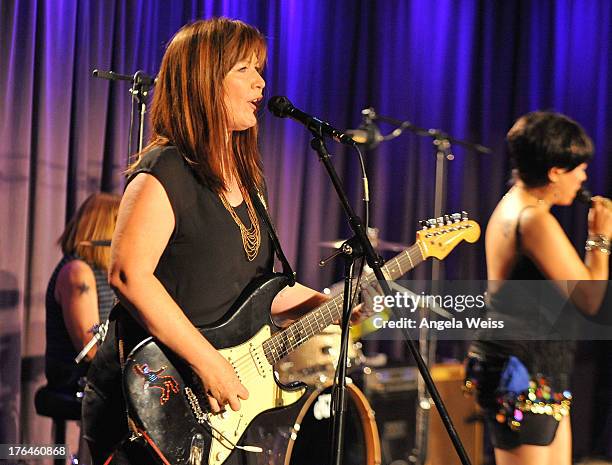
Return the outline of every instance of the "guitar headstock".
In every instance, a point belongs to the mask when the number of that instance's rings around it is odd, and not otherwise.
[[[440,260],[444,259],[460,242],[464,240],[470,243],[477,241],[480,236],[480,226],[474,220],[469,220],[467,212],[463,212],[432,219],[420,221],[422,229],[417,232],[416,236],[424,258],[434,257]]]

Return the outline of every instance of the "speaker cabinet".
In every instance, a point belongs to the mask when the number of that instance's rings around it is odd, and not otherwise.
[[[413,451],[415,439],[415,426],[417,395],[417,385],[416,372],[413,367],[398,367],[392,368],[375,369],[365,375],[364,380],[364,391],[374,411],[380,438],[382,462],[385,465],[406,465],[410,463],[409,458]]]
[[[417,393],[417,369],[412,367],[374,369],[364,376],[363,389],[374,411],[381,442],[382,465],[408,465],[415,445]],[[473,398],[463,396],[462,389],[464,373],[462,364],[437,364],[432,367],[432,376],[473,465],[482,465],[483,430],[482,424],[477,420],[477,407]],[[447,434],[436,407],[433,405],[429,413],[428,432],[427,465],[460,465],[460,461]]]
[[[472,464],[479,465],[483,464],[483,426],[481,422],[476,420],[478,416],[478,408],[473,396],[465,396],[461,393],[464,379],[464,369],[462,364],[452,363],[454,364],[438,364],[433,366],[432,375],[439,392]],[[431,410],[429,417],[428,451],[426,465],[462,465],[449,438],[435,405]]]

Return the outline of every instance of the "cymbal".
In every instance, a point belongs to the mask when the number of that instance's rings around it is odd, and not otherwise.
[[[400,252],[408,248],[408,245],[401,243],[386,241],[379,238],[379,229],[368,227],[367,235],[371,242],[374,249],[378,251],[387,251]],[[347,239],[338,239],[336,240],[319,242],[320,247],[332,248],[336,249],[340,248]]]

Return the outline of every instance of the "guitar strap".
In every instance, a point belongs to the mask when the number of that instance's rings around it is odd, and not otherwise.
[[[257,190],[250,193],[252,202],[259,215],[263,220],[266,226],[277,256],[283,268],[283,273],[289,280],[289,286],[293,286],[296,281],[296,275],[288,261],[283,251],[274,226],[268,214],[264,199],[261,193]]]

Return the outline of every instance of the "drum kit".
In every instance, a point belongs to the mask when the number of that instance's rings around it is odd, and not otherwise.
[[[277,367],[279,379],[283,384],[300,380],[313,389],[301,409],[293,428],[300,433],[292,435],[285,457],[285,465],[309,465],[315,463],[326,463],[329,459],[329,428],[331,420],[331,391],[339,356],[341,333],[340,326],[332,325],[322,333],[314,337],[280,362]],[[345,449],[346,454],[342,462],[347,465],[377,465],[381,463],[380,441],[373,410],[361,389],[351,382],[348,386],[348,414],[346,420],[346,437],[351,439],[351,447]],[[359,342],[349,341],[348,366],[350,375],[369,370]]]
[[[285,458],[285,465],[303,465],[315,463],[326,463],[329,459],[329,437],[331,390],[339,358],[341,335],[340,326],[334,325],[327,328],[320,334],[312,338],[281,361],[277,367],[279,380],[283,383],[302,381],[311,387],[311,392],[300,411],[294,429],[300,432],[292,436]],[[346,421],[346,437],[351,439],[351,445],[345,449],[344,465],[381,465],[381,444],[373,409],[362,390],[351,381],[348,385],[348,415]],[[369,360],[364,355],[361,344],[353,335],[362,333],[358,329],[352,334],[349,346],[347,365],[349,374],[360,376],[371,372]],[[378,229],[368,227],[368,236],[376,250],[397,252],[407,249],[407,245],[383,240],[379,238]],[[343,283],[337,283],[323,291],[332,296],[342,291]],[[320,247],[337,248],[343,244],[343,240],[320,242]]]

